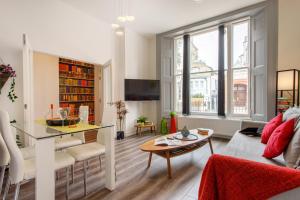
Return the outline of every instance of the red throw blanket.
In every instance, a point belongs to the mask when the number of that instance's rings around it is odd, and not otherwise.
[[[211,156],[206,165],[202,176],[199,191],[199,200],[247,200],[245,199],[260,200],[267,199],[273,196],[300,186],[300,171],[284,167],[270,165],[232,157],[219,155]]]

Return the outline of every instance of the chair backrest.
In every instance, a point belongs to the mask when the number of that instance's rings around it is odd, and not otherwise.
[[[80,106],[79,109],[79,116],[80,120],[84,123],[88,123],[89,113],[89,106]]]
[[[17,145],[12,132],[11,129],[10,121],[8,113],[5,111],[1,111],[0,109],[0,131],[2,134],[4,140],[8,149],[10,155],[10,159],[9,176],[12,184],[18,183],[23,180],[24,174],[24,159],[20,150]]]
[[[9,152],[7,148],[6,144],[3,139],[2,134],[0,131],[0,166],[5,166],[9,164],[10,157]]]
[[[104,125],[111,124],[115,125],[117,120],[117,114],[116,107],[113,105],[108,106],[104,107],[102,120],[101,124]],[[105,134],[110,134],[109,129],[105,128],[104,129],[100,129],[97,135],[97,142],[101,144],[105,144]],[[113,132],[115,132],[115,128],[115,127],[116,126],[112,127],[114,130]]]

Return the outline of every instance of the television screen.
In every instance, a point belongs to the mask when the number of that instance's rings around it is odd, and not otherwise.
[[[160,100],[160,81],[158,80],[150,80],[132,79],[125,79],[125,101],[139,101],[156,100]]]

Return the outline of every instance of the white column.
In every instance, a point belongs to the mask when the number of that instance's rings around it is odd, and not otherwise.
[[[36,140],[35,148],[36,154],[36,171],[35,192],[35,199],[38,200],[54,200],[55,198],[55,164],[54,138],[46,138],[48,139],[44,139]]]
[[[103,129],[105,140],[105,146],[106,150],[105,155],[105,185],[107,189],[111,190],[111,191],[115,189],[115,147],[114,142],[115,142],[114,138],[115,134],[115,126],[107,128],[105,128]]]

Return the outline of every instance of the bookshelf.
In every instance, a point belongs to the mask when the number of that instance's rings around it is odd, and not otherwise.
[[[59,101],[60,107],[69,107],[71,110],[71,116],[79,116],[79,106],[84,105],[89,106],[89,123],[94,125],[95,121],[95,76],[95,66],[92,64],[81,62],[63,58],[59,58]]]

